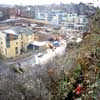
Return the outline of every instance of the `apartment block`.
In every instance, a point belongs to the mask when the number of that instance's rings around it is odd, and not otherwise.
[[[0,31],[0,53],[8,58],[10,58],[18,56],[26,52],[27,52],[27,47],[30,43],[34,41],[34,32],[29,28],[17,26],[15,27],[14,27],[4,30]]]

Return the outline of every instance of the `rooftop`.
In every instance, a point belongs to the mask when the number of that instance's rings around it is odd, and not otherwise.
[[[29,35],[34,33],[31,29],[27,27],[15,26],[16,27],[9,28],[3,31],[5,33],[7,33],[17,35],[24,33],[24,34]]]
[[[47,44],[47,41],[39,42],[40,41],[35,41],[30,44],[38,46],[43,46]]]

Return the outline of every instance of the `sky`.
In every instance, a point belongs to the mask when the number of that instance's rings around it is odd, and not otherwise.
[[[13,4],[22,5],[38,5],[49,4],[53,4],[56,3],[54,4],[66,3],[64,4],[68,3],[66,4],[73,3],[81,3],[79,2],[88,3],[94,3],[94,6],[100,6],[100,0],[0,0],[0,4],[8,4],[15,5]]]

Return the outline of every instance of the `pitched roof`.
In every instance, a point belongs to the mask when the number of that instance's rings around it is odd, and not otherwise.
[[[3,32],[12,34],[16,35],[23,34],[29,35],[34,33],[30,28],[26,27],[16,26],[17,27],[13,27],[3,31]]]

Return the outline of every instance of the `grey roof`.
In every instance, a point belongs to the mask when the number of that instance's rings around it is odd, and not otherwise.
[[[9,34],[9,31],[13,33],[11,34],[17,35],[21,34],[22,32],[22,34],[25,33],[23,34],[29,35],[34,33],[30,28],[26,27],[16,26],[17,27],[13,27],[8,29],[3,32],[7,32],[6,33],[8,32]]]

